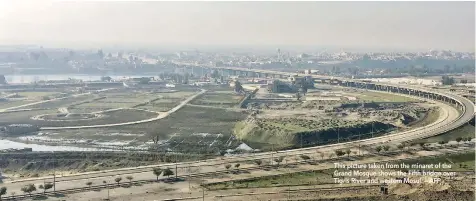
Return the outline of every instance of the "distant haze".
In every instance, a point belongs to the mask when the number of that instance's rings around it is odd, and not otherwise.
[[[475,2],[469,2],[68,2],[0,0],[0,45],[27,44],[40,44],[46,46],[77,48],[111,46],[117,45],[135,47],[169,47],[173,46],[194,47],[213,47],[220,46],[285,48],[290,46],[366,49],[377,51],[382,50],[414,50],[445,49],[474,52],[475,44]]]

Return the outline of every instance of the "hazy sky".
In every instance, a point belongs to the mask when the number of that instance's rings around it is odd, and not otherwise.
[[[48,46],[76,47],[116,45],[155,46],[179,45],[184,46],[206,46],[225,45],[282,47],[303,45],[320,47],[324,46],[366,48],[390,48],[414,50],[426,49],[447,49],[465,51],[474,51],[475,43],[475,2],[469,2],[79,2],[54,2],[41,0],[27,1],[0,0],[0,44],[40,44]]]

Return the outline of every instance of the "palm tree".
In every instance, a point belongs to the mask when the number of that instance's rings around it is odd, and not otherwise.
[[[153,174],[157,177],[157,181],[158,181],[158,177],[162,174],[163,170],[159,168],[154,168],[153,170]]]

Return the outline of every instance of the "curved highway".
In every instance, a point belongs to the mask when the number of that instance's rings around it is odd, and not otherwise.
[[[398,87],[398,89],[413,90],[417,90],[424,93],[427,92],[437,96],[442,100],[448,100],[456,105],[437,100],[427,99],[438,105],[441,109],[439,118],[434,122],[426,126],[402,132],[391,134],[384,136],[356,141],[313,147],[290,150],[273,152],[269,152],[221,158],[190,162],[171,163],[167,164],[145,166],[130,168],[125,168],[96,172],[90,172],[67,176],[62,178],[63,181],[85,178],[98,177],[109,177],[115,175],[129,174],[140,171],[148,172],[155,167],[173,167],[186,168],[191,165],[198,166],[212,166],[216,169],[222,169],[222,164],[240,161],[248,161],[258,159],[268,159],[279,156],[285,156],[296,155],[321,152],[321,153],[330,152],[337,149],[350,148],[359,146],[390,143],[394,144],[441,134],[459,127],[474,118],[474,104],[469,100],[463,97],[454,94],[416,87],[412,86],[383,84],[378,83],[379,86]],[[51,176],[46,178],[39,178],[25,179],[28,181],[41,181],[44,179],[52,179]],[[296,73],[286,73],[274,71],[266,71],[266,73],[286,74],[287,75]],[[312,76],[318,78],[322,78],[325,76]],[[252,71],[248,69],[239,69],[241,70]]]

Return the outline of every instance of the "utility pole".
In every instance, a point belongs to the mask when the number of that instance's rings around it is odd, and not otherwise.
[[[337,127],[337,138],[338,144],[340,142],[340,138],[339,127]]]
[[[53,182],[54,194],[56,194],[56,171],[55,173],[56,169],[56,163],[55,165],[56,161],[55,153],[53,150],[53,168],[54,172],[53,175],[54,173],[53,178]]]
[[[178,173],[177,160],[177,154],[179,153],[175,153],[175,177],[176,181],[178,177]]]
[[[300,138],[301,148],[303,148],[303,142],[302,133],[300,133],[300,136],[301,140]]]
[[[201,185],[202,185],[202,200],[205,201],[205,191],[203,186],[203,182]]]

